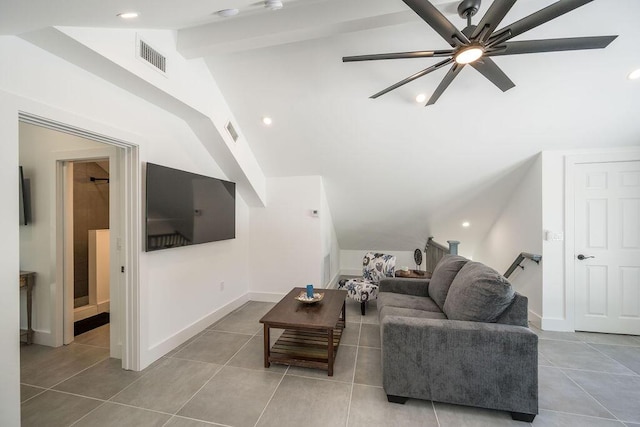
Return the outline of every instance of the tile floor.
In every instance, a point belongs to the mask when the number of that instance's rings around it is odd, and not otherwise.
[[[262,328],[258,320],[275,304],[251,301],[160,359],[142,372],[122,371],[118,360],[108,358],[108,326],[83,334],[71,345],[55,349],[34,345],[21,347],[22,426],[212,426],[322,426],[522,426],[526,423],[512,421],[508,413],[410,399],[405,405],[389,404],[381,387],[379,330],[375,303],[371,304],[365,317],[360,316],[358,303],[347,301],[347,327],[339,349],[333,378],[319,370],[273,365],[268,370],[262,367]],[[544,332],[534,329],[540,338],[539,400],[540,412],[532,426],[597,426],[640,427],[640,337],[579,333]]]

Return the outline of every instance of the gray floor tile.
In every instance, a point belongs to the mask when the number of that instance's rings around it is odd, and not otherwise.
[[[259,331],[264,326],[258,321],[269,311],[270,307],[266,305],[255,303],[248,303],[240,309],[228,315],[209,329],[213,330],[231,332],[253,335]]]
[[[589,344],[594,348],[614,359],[640,376],[640,348],[636,347],[613,345]]]
[[[172,350],[168,352],[163,356],[165,357],[171,357],[184,348],[189,345],[196,340],[201,336],[208,332],[209,331],[205,330],[195,335],[194,336],[183,343],[177,346]]]
[[[622,423],[618,421],[563,413],[544,410],[540,410],[540,412],[536,417],[531,425],[534,427],[625,427]]]
[[[175,413],[222,367],[218,365],[194,361],[167,358],[160,364],[113,398],[111,400],[133,406],[170,413]]]
[[[223,426],[219,424],[206,422],[204,421],[191,419],[183,417],[177,416],[173,416],[169,422],[164,426],[169,427],[200,427]]]
[[[361,316],[361,322],[364,324],[379,324],[379,321],[377,305],[377,301],[370,301],[367,306],[365,316]]]
[[[287,370],[287,375],[295,375],[350,383],[353,381],[356,358],[357,347],[353,346],[346,346],[340,345],[337,354],[334,364],[334,373],[332,377],[328,377],[328,372],[325,370],[292,366]]]
[[[346,425],[349,400],[351,385],[333,381],[292,376],[285,376],[256,426],[269,427],[313,427],[342,426]]]
[[[621,335],[600,333],[580,332],[576,332],[576,336],[582,341],[589,343],[599,344],[616,345],[632,346],[636,347],[640,347],[640,343],[635,336],[625,335]]]
[[[369,324],[363,323],[361,327],[360,339],[359,344],[361,346],[377,348],[381,348],[380,331],[380,326],[377,324]]]
[[[640,376],[635,376],[615,375],[606,373],[571,370],[563,370],[568,375],[597,400],[611,412],[620,420],[635,423],[640,423]]]
[[[110,348],[110,325],[106,324],[77,336],[74,338],[74,342],[80,344],[89,345],[106,348]]]
[[[640,427],[640,424],[634,423],[630,423],[628,422],[623,424],[627,427]]]
[[[101,362],[63,382],[54,387],[55,390],[59,390],[100,399],[107,400],[124,389],[143,374],[140,372],[122,370],[122,360],[110,358]]]
[[[347,427],[365,427],[412,426],[437,427],[438,423],[431,402],[412,398],[403,405],[388,402],[383,388],[354,384],[352,394]]]
[[[462,426],[469,427],[500,427],[505,426],[522,427],[528,424],[512,420],[510,413],[502,411],[491,410],[482,408],[478,408],[434,402],[435,410],[439,423],[440,427],[458,427]]]
[[[249,301],[249,302],[242,306],[238,311],[245,315],[250,315],[258,319],[258,320],[262,317],[276,305],[276,303],[270,302]]]
[[[340,345],[350,345],[357,346],[359,341],[360,330],[361,324],[354,322],[347,322],[346,327],[343,331],[341,339]]]
[[[39,394],[44,392],[46,389],[37,387],[30,386],[22,384],[21,383],[20,392],[20,398],[21,402],[23,402]]]
[[[73,343],[69,345],[54,348],[36,345],[21,346],[21,383],[48,388],[74,375],[109,356],[109,349],[94,347]]]
[[[538,364],[542,366],[553,366],[553,365],[542,353],[538,352]]]
[[[354,383],[375,386],[382,386],[381,350],[379,349],[363,347],[359,347],[358,350]]]
[[[544,409],[603,418],[615,418],[611,413],[585,392],[569,378],[558,368],[539,366],[539,408]]]
[[[243,427],[254,426],[282,378],[282,374],[249,370],[231,367],[225,367],[209,382],[179,411],[178,415],[228,425]]]
[[[275,373],[284,373],[288,367],[284,365],[271,364],[269,368],[264,368],[264,351],[263,336],[255,336],[229,361],[227,365],[230,366],[258,370],[263,370]],[[272,335],[272,341],[274,341],[273,333]]]
[[[93,427],[97,426],[104,427],[120,427],[125,426],[148,427],[162,427],[171,417],[171,415],[163,414],[143,409],[120,405],[115,403],[105,402],[104,404],[80,420],[74,427]]]
[[[534,326],[530,324],[530,328],[533,332],[537,334],[539,338],[543,339],[554,340],[569,341],[573,341],[577,342],[582,341],[578,337],[574,332],[565,332],[549,331],[545,331],[541,330]]]
[[[251,335],[214,331],[209,331],[173,355],[172,357],[177,358],[207,362],[223,365],[241,349],[252,337]]]
[[[103,403],[102,401],[67,394],[53,391],[46,391],[21,405],[21,427],[28,427],[32,426],[37,427],[48,426],[46,427],[68,426],[78,420]]]
[[[597,371],[621,374],[633,374],[633,372],[621,364],[592,348],[588,344],[581,342],[558,341],[543,339],[539,339],[539,350],[554,366],[566,368],[590,370]]]

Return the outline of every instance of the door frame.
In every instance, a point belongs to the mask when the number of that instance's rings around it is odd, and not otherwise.
[[[18,117],[19,121],[110,145],[107,149],[115,151],[114,159],[117,166],[116,173],[111,177],[113,184],[111,188],[117,195],[119,207],[117,211],[123,239],[114,242],[119,254],[118,258],[112,261],[112,284],[116,276],[120,281],[120,285],[111,287],[111,303],[117,305],[122,319],[121,324],[111,324],[119,332],[111,335],[111,348],[121,360],[123,369],[140,371],[140,291],[139,260],[141,244],[140,222],[141,212],[141,201],[139,147],[128,142],[26,112],[20,111]],[[61,204],[62,196],[56,192],[61,191],[62,169],[61,164],[56,164],[56,178],[52,180],[52,191],[56,198],[55,229],[56,282],[54,292],[55,309],[53,318],[52,331],[56,346],[63,345],[64,309],[64,287],[62,259],[64,254],[63,237],[64,230],[63,225],[64,218]],[[54,157],[61,157],[54,160],[72,160],[71,152],[60,152]],[[102,155],[98,157],[111,157]]]
[[[627,150],[600,152],[594,152],[570,155],[565,156],[565,210],[564,221],[565,237],[564,241],[565,245],[564,258],[565,270],[565,317],[569,328],[575,331],[575,307],[576,303],[575,262],[575,238],[576,234],[575,225],[575,176],[577,166],[581,164],[598,163],[606,163],[636,161],[640,161],[640,149],[633,148]]]

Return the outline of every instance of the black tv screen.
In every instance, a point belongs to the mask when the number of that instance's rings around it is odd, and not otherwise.
[[[146,173],[146,251],[151,251],[231,239],[235,239],[235,183],[154,164],[147,162]]]

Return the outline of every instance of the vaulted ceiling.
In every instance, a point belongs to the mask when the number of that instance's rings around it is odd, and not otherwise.
[[[53,3],[47,0],[3,1],[0,34],[15,34],[49,25],[96,27],[131,27],[114,15],[131,8],[141,13],[135,27],[175,29],[180,53],[189,59],[204,57],[266,176],[323,175],[341,249],[411,250],[422,245],[430,234],[440,241],[462,240],[461,251],[469,256],[488,231],[536,154],[543,150],[572,149],[640,145],[640,81],[629,81],[626,76],[640,65],[640,26],[636,25],[640,10],[639,0],[597,0],[522,35],[515,40],[606,35],[620,35],[607,49],[497,57],[495,61],[517,86],[504,93],[470,67],[465,68],[434,106],[424,107],[413,100],[419,92],[431,96],[447,69],[427,75],[373,101],[368,96],[439,61],[435,58],[351,63],[341,63],[342,56],[375,53],[448,48],[448,44],[400,0],[283,0],[284,8],[275,12],[263,9],[262,2],[219,0],[181,2],[165,0],[125,1],[63,0]],[[552,0],[519,0],[502,22],[506,25],[551,4]],[[457,1],[432,1],[458,29],[467,25],[456,13]],[[211,13],[232,6],[241,12],[232,18],[221,18]],[[484,0],[476,23],[492,2]],[[273,117],[273,125],[266,127],[261,121],[263,116]],[[472,222],[469,228],[459,226],[464,221]]]

